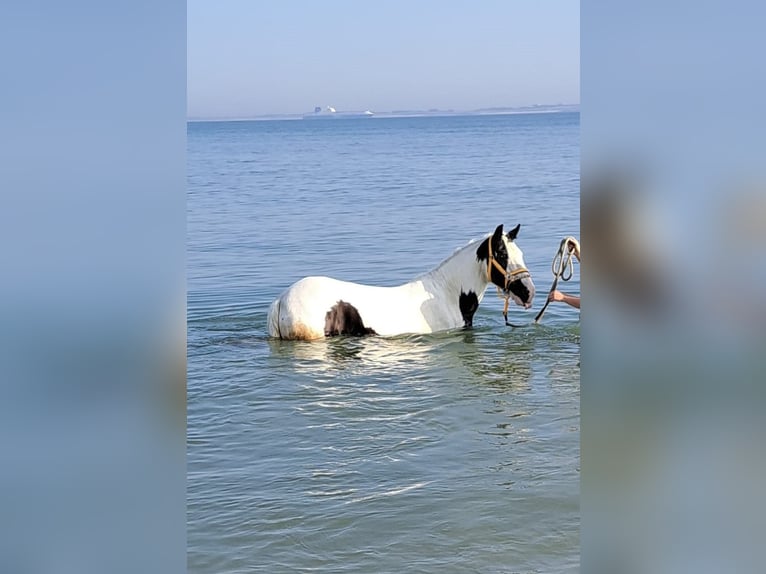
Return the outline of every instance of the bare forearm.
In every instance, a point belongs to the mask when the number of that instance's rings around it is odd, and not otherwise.
[[[569,295],[557,290],[555,290],[550,293],[549,292],[548,301],[555,301],[567,303],[569,305],[578,309],[580,308],[580,296],[575,296]]]
[[[564,294],[563,298],[563,302],[575,308],[580,309],[580,297],[576,296],[568,295]]]

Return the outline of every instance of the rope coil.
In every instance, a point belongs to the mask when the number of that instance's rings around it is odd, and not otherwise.
[[[576,247],[579,252],[579,243],[573,236],[567,236],[561,242],[559,248],[552,261],[551,270],[554,276],[554,280],[549,292],[548,296],[555,291],[559,280],[568,281],[572,278],[574,265],[573,258]],[[535,318],[533,322],[538,323],[550,302],[548,299],[543,307]]]

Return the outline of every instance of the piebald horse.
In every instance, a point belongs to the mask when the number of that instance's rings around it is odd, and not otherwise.
[[[529,272],[525,266],[522,252],[515,242],[520,224],[504,235],[502,223],[491,233],[457,250],[434,269],[403,285],[392,287],[370,286],[319,276],[306,277],[293,284],[271,304],[268,315],[268,335],[282,339],[310,340],[339,335],[371,335],[390,336],[404,334],[421,334],[469,326],[490,282],[500,289],[506,299],[511,298],[517,305],[530,309],[536,291]]]

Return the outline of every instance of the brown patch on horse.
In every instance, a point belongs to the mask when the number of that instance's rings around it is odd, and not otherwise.
[[[340,300],[326,313],[324,332],[325,336],[350,335],[354,336],[371,335],[377,334],[373,329],[365,327],[362,319],[357,309],[352,305],[346,302]]]
[[[316,330],[311,329],[302,323],[297,323],[293,325],[289,336],[282,338],[296,340],[314,340],[322,338],[322,334],[315,331]]]

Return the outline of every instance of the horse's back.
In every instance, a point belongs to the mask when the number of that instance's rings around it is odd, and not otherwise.
[[[387,335],[416,330],[391,327],[391,315],[401,303],[398,288],[369,286],[321,276],[314,276],[301,279],[292,285],[273,302],[269,312],[268,323],[270,336],[286,339],[311,340],[339,334],[374,334]]]

